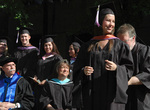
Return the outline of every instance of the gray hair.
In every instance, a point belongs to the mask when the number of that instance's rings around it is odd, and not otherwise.
[[[136,39],[136,33],[135,28],[130,24],[126,24],[126,23],[122,25],[118,28],[117,33],[117,34],[121,33],[119,34],[123,34],[127,32],[128,32],[130,38],[133,38],[135,36]]]

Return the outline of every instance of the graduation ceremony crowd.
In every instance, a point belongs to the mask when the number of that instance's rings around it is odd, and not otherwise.
[[[115,12],[110,8],[104,8],[100,10],[100,6],[98,6],[96,16],[94,28],[95,32],[91,39],[82,45],[77,42],[72,42],[68,48],[69,58],[64,58],[61,56],[53,38],[46,36],[42,39],[41,48],[41,52],[37,47],[33,46],[30,40],[32,37],[30,31],[26,28],[21,28],[19,32],[19,39],[22,45],[16,48],[12,54],[8,53],[9,46],[8,48],[9,39],[5,37],[0,37],[0,110],[150,110],[150,47],[146,45],[136,42],[136,32],[133,26],[127,23],[121,25],[117,30],[115,36]]]

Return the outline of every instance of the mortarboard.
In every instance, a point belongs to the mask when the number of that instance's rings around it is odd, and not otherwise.
[[[0,60],[0,66],[2,66],[6,64],[6,63],[13,62],[16,64],[17,64],[17,58],[13,57],[6,56]]]
[[[9,40],[10,39],[6,36],[0,36],[0,42],[6,43],[7,44]]]
[[[53,42],[53,38],[57,36],[55,35],[44,35],[42,38],[42,42],[45,43],[49,42]]]
[[[78,42],[72,42],[71,46],[72,44],[75,51],[75,53],[77,53],[81,46],[80,45]]]
[[[40,51],[42,46],[43,48],[44,43],[51,42],[53,42],[53,38],[57,36],[58,35],[45,35],[41,37],[43,38],[39,40],[39,49]]]
[[[29,27],[21,27],[18,31],[17,36],[16,43],[18,43],[19,36],[22,34],[27,34],[32,35],[29,33],[33,31],[33,29]]]
[[[73,42],[72,45],[77,47],[80,48],[81,47],[79,43],[77,42]]]
[[[116,9],[114,2],[110,2],[103,4],[101,6],[101,4],[95,7],[92,7],[91,10],[92,16],[94,16],[95,20],[95,25],[97,25],[99,27],[101,24],[106,14],[112,14],[116,15],[117,14]]]

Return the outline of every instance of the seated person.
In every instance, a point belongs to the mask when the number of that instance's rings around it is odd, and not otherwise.
[[[15,110],[19,108],[19,110],[31,110],[34,105],[34,100],[31,87],[27,81],[21,76],[16,73],[16,67],[17,59],[12,57],[8,57],[8,56],[0,60],[0,66],[2,66],[2,69],[5,74],[0,75],[0,110],[11,110],[11,109]]]
[[[72,94],[73,82],[69,79],[67,78],[69,74],[69,64],[67,60],[62,60],[57,63],[55,67],[56,67],[55,72],[56,70],[55,74],[56,72],[58,76],[57,78],[50,79],[52,80],[46,82],[43,90],[42,93],[40,100],[40,105],[43,107],[39,110],[43,109],[52,110],[59,109],[63,110],[71,108],[72,98]]]

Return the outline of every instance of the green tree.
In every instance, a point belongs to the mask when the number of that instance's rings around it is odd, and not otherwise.
[[[8,15],[19,21],[19,25],[22,26],[26,27],[31,25],[33,24],[29,21],[29,17],[27,12],[27,8],[26,7],[33,1],[31,0],[1,0],[0,3],[0,8],[4,10]]]

